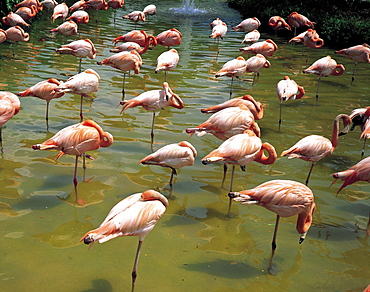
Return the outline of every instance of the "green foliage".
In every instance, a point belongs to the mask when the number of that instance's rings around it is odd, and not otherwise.
[[[229,6],[239,10],[244,18],[253,17],[257,17],[261,22],[261,30],[268,31],[267,23],[271,16],[279,15],[286,19],[292,11],[296,11],[306,16],[312,21],[318,23],[315,27],[320,36],[325,40],[325,44],[341,48],[364,43],[370,43],[370,1],[354,0],[310,0],[312,1],[286,0],[279,1],[273,0],[228,0]]]
[[[20,1],[14,0],[1,0],[0,3],[0,15],[1,19],[2,17],[7,15],[9,11],[13,11],[14,5],[15,5]]]

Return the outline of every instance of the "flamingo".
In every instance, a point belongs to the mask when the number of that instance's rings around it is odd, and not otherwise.
[[[250,54],[248,53],[255,54],[260,54],[264,56],[265,57],[269,57],[273,55],[274,53],[278,48],[278,47],[275,42],[274,43],[271,39],[267,39],[266,41],[257,42],[252,44],[252,45],[242,48],[238,49],[243,53],[241,54]]]
[[[152,15],[156,14],[156,6],[152,4],[145,6],[143,10],[143,12],[146,16],[148,15]]]
[[[157,42],[155,37],[151,35],[147,35],[146,31],[141,30],[138,34],[139,38],[132,38],[133,41],[126,41],[122,44],[119,46],[114,47],[114,49],[111,49],[110,52],[118,53],[124,51],[128,51],[135,50],[141,55],[145,53],[149,48],[151,46],[152,48],[156,46]],[[119,39],[125,37],[123,36],[115,39],[114,42],[116,39],[118,43]],[[139,43],[143,43],[144,48],[141,48]],[[143,35],[144,39],[142,41],[142,37]]]
[[[113,137],[109,132],[105,132],[97,123],[91,120],[86,120],[80,123],[72,125],[65,128],[56,133],[53,137],[40,144],[34,145],[31,147],[35,150],[58,150],[60,151],[56,159],[57,160],[65,154],[72,155],[76,156],[73,181],[76,190],[78,182],[77,179],[78,156],[83,156],[94,160],[94,158],[84,152],[100,149],[100,147],[108,147],[114,142]]]
[[[3,17],[2,20],[3,24],[11,26],[30,26],[30,24],[26,23],[24,19],[18,14],[10,11],[7,15],[8,16]]]
[[[78,26],[73,20],[69,20],[62,23],[62,24],[55,28],[50,30],[49,32],[64,35],[66,36],[77,35],[78,30]]]
[[[238,77],[245,73],[246,67],[246,63],[245,59],[241,56],[240,56],[235,59],[226,62],[219,71],[216,72],[215,77],[219,77],[224,76],[231,77],[230,94],[230,98],[232,97],[233,81],[234,77]]]
[[[338,142],[339,122],[341,119],[345,128],[351,123],[351,119],[348,115],[344,114],[340,114],[335,117],[332,133],[331,141],[323,136],[315,135],[310,135],[303,138],[290,148],[282,152],[280,156],[286,156],[291,159],[292,158],[299,158],[303,160],[312,162],[305,184],[308,185],[309,179],[313,168],[316,162],[327,156],[331,155],[337,146]]]
[[[235,165],[240,165],[241,169],[245,172],[245,166],[254,161],[267,165],[272,164],[276,161],[277,155],[274,147],[268,143],[262,143],[261,139],[251,130],[246,130],[244,133],[235,135],[223,142],[219,147],[208,154],[201,160],[204,165],[215,163],[224,163],[224,173],[221,187],[223,187],[227,169],[227,164],[232,164],[232,172],[229,192],[232,192],[234,175]],[[231,204],[232,200],[230,199],[229,203],[228,216],[230,213]],[[268,151],[268,156],[264,156],[264,150]]]
[[[70,17],[66,18],[66,20],[72,20],[77,24],[85,23],[83,24],[85,24],[89,22],[89,15],[86,11],[82,10],[77,10],[72,13]]]
[[[18,96],[10,92],[6,91],[0,91],[0,137],[1,153],[2,151],[2,129],[3,125],[19,112],[20,108],[20,102]]]
[[[272,65],[271,64],[264,56],[260,54],[257,54],[246,60],[246,67],[245,72],[252,72],[254,73],[253,84],[254,84],[256,76],[259,77],[259,73],[262,68],[268,68]]]
[[[298,214],[296,229],[300,235],[299,243],[302,244],[311,225],[314,212],[315,209],[314,196],[310,188],[298,182],[290,180],[272,180],[261,184],[251,189],[238,192],[233,192],[229,193],[229,197],[235,201],[241,202],[242,205],[259,205],[277,214],[275,226],[272,243],[272,250],[276,250],[276,239],[279,221],[280,217],[290,217]]]
[[[168,71],[173,70],[176,68],[179,61],[179,55],[176,49],[171,49],[169,50],[164,52],[160,55],[158,56],[157,61],[157,65],[155,71],[155,73],[160,73],[158,72],[164,71],[164,81],[166,81],[166,76]]]
[[[137,51],[133,50],[128,52],[127,51],[123,51],[119,53],[117,53],[103,60],[104,61],[97,62],[98,65],[108,65],[112,67],[120,70],[124,72],[122,92],[122,100],[124,100],[125,94],[125,82],[126,72],[133,70],[135,74],[139,74],[140,72],[140,67],[142,64],[142,59],[140,55]]]
[[[38,11],[37,7],[35,5],[31,5],[31,7],[20,7],[14,12],[17,14],[22,17],[23,20],[26,21],[27,21],[36,16]]]
[[[16,42],[21,41],[25,42],[29,41],[30,35],[26,32],[19,26],[15,26],[8,28],[5,32],[6,36],[6,40],[13,42],[13,58],[15,55],[15,48]]]
[[[0,29],[0,43],[4,42],[7,38],[6,33],[6,31],[2,29]]]
[[[141,106],[146,110],[153,111],[152,125],[151,132],[151,138],[152,144],[154,137],[154,125],[155,115],[156,111],[160,110],[168,106],[174,107],[180,109],[184,108],[184,104],[180,97],[172,91],[167,82],[163,82],[163,89],[159,90],[153,90],[147,91],[139,95],[132,99],[123,101],[121,103],[123,106],[121,111],[121,115],[126,109],[134,107]]]
[[[201,112],[207,114],[211,113],[215,113],[225,108],[238,106],[241,104],[245,105],[248,109],[253,115],[255,120],[257,120],[262,119],[264,111],[261,103],[256,101],[251,95],[245,95],[240,97],[234,98],[217,105],[209,107],[210,108],[201,109]]]
[[[219,40],[224,38],[227,32],[227,27],[226,23],[222,22],[223,23],[213,26],[211,35],[209,37],[213,39],[216,38]]]
[[[54,91],[59,92],[65,92],[69,93],[78,94],[81,96],[80,105],[80,115],[81,123],[83,118],[82,111],[82,105],[83,97],[90,97],[87,95],[93,92],[97,92],[99,87],[100,77],[98,73],[92,69],[88,69],[83,72],[75,75],[71,77],[65,82],[60,84],[58,87],[54,88]]]
[[[45,116],[47,128],[48,130],[49,110],[49,104],[52,99],[59,98],[63,96],[65,92],[58,92],[54,91],[54,89],[61,85],[62,82],[54,78],[50,78],[50,79],[38,82],[38,83],[21,92],[18,93],[18,96],[23,97],[30,96],[34,96],[38,98],[42,99],[46,101],[46,114]]]
[[[275,36],[277,35],[277,31],[280,30],[287,30],[291,31],[291,27],[290,26],[285,20],[285,19],[279,16],[274,16],[269,19],[268,24],[275,32]]]
[[[96,23],[98,23],[98,11],[101,10],[107,10],[108,8],[108,3],[104,0],[87,0],[89,1],[85,1],[84,6],[83,4],[84,9],[88,9],[90,8],[96,10]]]
[[[304,96],[305,92],[304,88],[300,86],[298,86],[296,82],[288,77],[289,76],[285,76],[284,79],[279,81],[276,86],[276,90],[278,97],[280,101],[280,108],[279,127],[279,131],[281,126],[282,118],[282,105],[283,101],[298,99],[302,98]]]
[[[369,45],[365,43],[365,44],[353,46],[348,48],[336,51],[335,50],[335,54],[338,54],[343,55],[352,60],[355,62],[352,76],[352,80],[351,83],[353,83],[356,69],[357,63],[363,61],[367,63],[370,63],[370,47]]]
[[[124,0],[108,0],[107,4],[110,8],[114,9],[114,22],[115,24],[116,17],[116,13],[117,9],[118,9],[122,8],[124,4]]]
[[[260,36],[260,32],[257,30],[253,30],[253,31],[246,33],[246,34],[242,42],[240,43],[244,44],[242,43],[247,43],[251,44],[257,42],[259,40]]]
[[[40,0],[24,0],[15,5],[14,8],[15,10],[21,7],[29,7],[29,8],[33,5],[37,7],[39,12],[43,10],[43,5],[38,1]]]
[[[61,48],[55,50],[60,54],[69,54],[79,58],[79,66],[78,73],[82,72],[81,71],[81,66],[82,58],[87,57],[93,60],[96,56],[96,51],[95,47],[93,43],[90,39],[86,39],[82,40],[77,40],[65,45],[62,45]]]
[[[304,70],[303,69],[303,73],[312,73],[318,75],[318,81],[316,93],[316,100],[317,102],[319,88],[321,77],[325,76],[326,77],[330,75],[339,76],[343,74],[345,70],[345,67],[341,64],[338,65],[337,62],[328,55],[328,56],[322,58],[315,61],[311,66]]]
[[[110,211],[106,218],[97,229],[88,232],[79,240],[91,246],[96,241],[103,243],[111,239],[121,236],[138,236],[139,240],[133,268],[132,273],[132,291],[134,291],[135,283],[137,276],[137,268],[141,249],[143,241],[148,233],[152,230],[164,213],[168,204],[168,200],[161,194],[153,190],[147,190],[142,193],[137,193],[129,196],[117,203]]]
[[[71,6],[69,8],[69,12],[72,13],[76,11],[83,10],[87,9],[88,8],[85,4],[86,1],[84,0],[80,0],[76,2]]]
[[[45,0],[41,2],[42,7],[46,9],[47,10],[54,10],[55,6],[59,5],[58,4],[56,0]]]
[[[144,12],[140,11],[134,11],[122,17],[124,19],[128,19],[134,22],[135,22],[135,27],[136,29],[136,24],[141,21],[144,22],[146,21],[146,18]]]
[[[222,24],[224,22],[219,18],[217,18],[210,23],[210,27],[212,30],[214,26]]]
[[[261,24],[257,17],[252,17],[254,18],[249,18],[244,20],[240,23],[234,27],[231,28],[235,31],[243,30],[245,32],[249,32],[259,28],[259,27]]]
[[[295,28],[294,35],[296,35],[296,29],[305,26],[307,26],[313,29],[314,29],[314,25],[317,23],[311,21],[305,16],[296,12],[292,12],[288,17],[287,21],[289,25],[294,27]]]
[[[176,170],[185,166],[193,166],[197,152],[195,148],[189,142],[185,141],[180,141],[182,142],[167,145],[159,149],[153,153],[140,160],[139,163],[146,165],[157,165],[163,167],[171,168],[172,171],[169,184],[172,189],[172,184],[173,176],[177,174]]]
[[[62,18],[61,19],[65,20],[67,16],[69,11],[68,7],[66,3],[62,3],[57,5],[56,5],[53,10],[53,14],[51,18],[53,23],[56,19]]]
[[[295,42],[302,43],[307,47],[316,49],[322,47],[324,44],[324,40],[320,38],[316,30],[310,29],[308,29],[308,30],[289,40],[289,42]]]
[[[182,35],[177,29],[173,28],[162,32],[156,36],[157,43],[168,48],[168,49],[172,46],[178,45],[181,44],[182,36]]]
[[[257,137],[260,137],[260,129],[258,125],[255,121],[253,115],[245,105],[241,104],[239,106],[226,108],[219,111],[210,116],[208,120],[194,128],[187,128],[186,131],[191,137],[196,132],[198,136],[202,136],[207,133],[211,133],[212,134],[219,139],[224,141],[233,136],[237,134],[241,134],[246,130],[251,130],[255,133]]]
[[[334,184],[338,178],[339,179],[343,181],[345,181],[344,182],[337,192],[337,195],[344,188],[348,185],[352,184],[358,181],[365,181],[370,182],[370,156],[369,156],[348,169],[347,170],[332,174],[333,178],[335,179],[332,184]]]
[[[115,46],[118,42],[134,42],[138,44],[142,47],[145,47],[147,44],[149,38],[149,44],[151,48],[155,47],[157,44],[156,38],[155,37],[151,35],[147,35],[147,33],[143,30],[134,30],[112,40],[112,42]]]

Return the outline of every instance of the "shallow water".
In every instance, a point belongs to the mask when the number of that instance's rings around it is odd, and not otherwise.
[[[140,0],[125,5],[115,16],[112,10],[99,11],[97,24],[95,11],[90,11],[90,24],[80,26],[80,35],[67,38],[47,32],[62,22],[51,23],[49,13],[45,11],[29,27],[31,41],[16,44],[14,58],[10,43],[0,43],[0,90],[17,93],[38,82],[53,77],[63,81],[78,72],[78,62],[76,57],[54,53],[54,49],[79,38],[91,38],[98,52],[95,60],[83,59],[82,69],[92,68],[101,75],[99,91],[83,103],[84,116],[95,121],[114,136],[114,145],[89,153],[96,159],[87,163],[87,182],[82,182],[82,172],[80,168],[77,205],[72,181],[74,158],[65,156],[56,162],[56,152],[33,151],[31,146],[44,141],[62,128],[79,122],[79,96],[67,93],[60,99],[51,101],[49,131],[45,130],[45,102],[33,97],[21,98],[21,111],[3,127],[3,152],[0,157],[1,173],[0,215],[2,236],[0,269],[1,291],[129,291],[131,284],[131,271],[137,244],[137,237],[118,238],[103,244],[95,244],[91,251],[78,241],[82,235],[99,225],[113,206],[127,195],[153,188],[169,197],[170,204],[165,214],[144,242],[138,270],[137,291],[362,291],[370,280],[369,238],[366,234],[366,225],[369,212],[369,184],[363,181],[347,187],[336,197],[340,182],[332,186],[332,173],[346,169],[358,162],[363,143],[358,129],[339,138],[339,144],[333,155],[323,159],[315,165],[309,184],[314,193],[317,206],[312,225],[303,244],[299,246],[294,217],[282,219],[279,228],[276,253],[270,266],[271,240],[276,215],[260,207],[233,204],[231,218],[226,217],[228,202],[227,189],[221,189],[222,165],[202,165],[201,158],[220,145],[221,141],[211,135],[188,137],[184,130],[198,125],[208,118],[199,110],[229,99],[230,78],[224,77],[215,79],[214,74],[227,61],[237,57],[245,33],[230,30],[243,19],[238,13],[228,8],[223,1],[195,1],[195,9],[206,10],[207,14],[178,15],[172,8],[183,8],[177,1],[153,1],[159,13],[136,27],[154,35],[174,27],[183,33],[183,43],[176,47],[180,55],[179,67],[166,76],[171,87],[185,102],[185,109],[166,108],[156,115],[154,151],[167,144],[189,140],[199,152],[194,166],[179,170],[170,196],[168,184],[170,173],[168,169],[136,164],[139,160],[151,152],[150,138],[151,114],[141,108],[128,109],[122,116],[117,106],[121,98],[122,72],[107,66],[100,67],[95,63],[111,55],[112,39],[134,29],[134,24],[121,18],[127,13],[142,9],[147,4]],[[249,94],[264,104],[265,116],[258,122],[262,131],[262,140],[273,145],[279,154],[306,135],[315,134],[331,137],[332,123],[336,115],[369,105],[369,64],[358,64],[355,80],[351,86],[353,62],[345,57],[334,55],[334,49],[324,48],[304,52],[301,45],[288,45],[286,34],[262,33],[261,39],[272,38],[280,48],[270,59],[272,67],[262,70],[259,80],[252,86],[252,75],[248,73],[234,82],[233,97]],[[279,158],[273,165],[267,166],[252,162],[243,173],[238,167],[235,173],[234,191],[250,188],[272,179],[291,179],[304,183],[311,163],[296,159]],[[142,73],[126,77],[126,100],[148,90],[161,88],[164,73],[155,74],[156,59],[166,48],[159,46],[143,55]],[[314,61],[329,54],[347,69],[342,76],[322,78],[317,104],[315,100],[317,76],[301,73]],[[307,91],[304,99],[284,103],[282,129],[278,130],[279,101],[275,91],[276,85],[287,74]],[[210,32],[209,23],[218,16],[228,24],[229,30],[217,53],[217,42],[208,38]],[[370,152],[366,145],[366,157]]]

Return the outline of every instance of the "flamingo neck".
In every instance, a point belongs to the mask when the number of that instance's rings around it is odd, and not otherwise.
[[[257,156],[254,160],[257,162],[267,165],[272,164],[276,161],[277,155],[277,154],[274,147],[271,144],[267,143],[262,143],[260,151]],[[268,157],[264,155],[264,151],[265,149],[268,153]]]
[[[299,214],[298,217],[296,226],[296,230],[301,234],[305,234],[307,232],[311,225],[314,211],[316,205],[313,201],[307,213],[305,212]]]
[[[340,114],[335,118],[332,133],[332,137],[331,141],[332,145],[332,150],[334,150],[337,146],[338,142],[339,126],[339,122],[342,118],[344,127],[348,126],[351,122],[351,118],[348,115],[344,114]]]
[[[345,70],[345,67],[343,65],[339,64],[340,65],[336,65],[336,66],[332,72],[331,71],[330,75],[339,76],[343,74]]]

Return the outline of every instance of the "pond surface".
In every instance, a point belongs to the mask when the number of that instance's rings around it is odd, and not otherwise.
[[[80,26],[80,35],[67,38],[47,32],[63,22],[59,19],[53,24],[50,20],[50,12],[43,11],[27,30],[31,36],[30,42],[16,44],[14,58],[11,43],[0,43],[0,90],[16,93],[51,77],[64,81],[78,72],[78,61],[74,56],[55,54],[55,49],[76,39],[91,38],[98,52],[95,60],[83,59],[82,69],[92,68],[101,76],[99,91],[90,99],[84,99],[83,112],[85,119],[92,119],[113,135],[115,140],[111,147],[89,152],[96,159],[87,161],[87,181],[83,182],[81,167],[78,176],[79,205],[76,200],[72,179],[75,157],[66,155],[56,162],[57,152],[35,151],[30,146],[45,141],[62,128],[79,122],[79,96],[70,93],[50,102],[49,131],[45,123],[45,102],[34,97],[21,98],[21,111],[3,127],[3,152],[0,157],[1,173],[0,214],[1,226],[0,259],[1,291],[130,291],[131,273],[138,237],[118,238],[103,244],[95,244],[91,251],[78,241],[86,232],[99,226],[111,208],[128,195],[148,189],[156,189],[169,198],[170,203],[165,214],[144,242],[138,269],[136,291],[361,291],[370,283],[369,241],[366,228],[369,212],[369,183],[359,182],[347,187],[336,197],[340,182],[332,185],[332,173],[347,169],[359,161],[363,143],[359,129],[339,138],[339,144],[333,155],[323,159],[315,165],[309,184],[314,193],[317,206],[312,225],[303,244],[298,244],[299,235],[295,229],[296,217],[282,219],[278,233],[276,253],[270,266],[271,241],[276,215],[262,207],[233,204],[230,219],[226,216],[228,205],[227,188],[221,189],[222,165],[202,165],[201,159],[222,142],[212,135],[188,137],[184,129],[197,126],[208,118],[199,110],[225,101],[229,98],[230,78],[224,77],[215,80],[214,75],[224,63],[238,56],[245,33],[230,30],[243,19],[238,13],[228,8],[223,1],[196,1],[197,15],[179,15],[172,8],[182,7],[178,1],[153,1],[158,13],[136,27],[154,35],[174,27],[183,33],[183,43],[176,47],[180,55],[179,66],[166,77],[171,87],[184,101],[185,109],[166,108],[157,115],[155,122],[154,150],[168,144],[189,140],[199,152],[194,166],[179,169],[171,195],[168,184],[170,170],[165,168],[139,165],[138,160],[151,153],[150,136],[152,114],[141,108],[133,108],[120,115],[120,104],[123,73],[108,66],[99,66],[95,63],[111,55],[112,39],[134,29],[135,25],[121,16],[135,10],[142,10],[148,3],[138,0],[126,4],[117,12],[115,22],[113,10],[90,12],[90,23]],[[357,66],[355,81],[351,84],[353,62],[345,57],[334,55],[334,49],[324,47],[310,52],[299,45],[286,44],[291,35],[261,34],[261,40],[271,38],[279,45],[278,51],[269,60],[273,66],[262,70],[258,81],[252,86],[253,76],[249,72],[234,82],[233,97],[249,94],[264,105],[265,115],[258,123],[261,128],[263,141],[271,143],[279,154],[306,135],[317,134],[330,138],[334,118],[341,113],[350,113],[353,109],[370,105],[369,64],[361,63]],[[273,165],[267,166],[252,162],[243,173],[238,167],[235,172],[234,191],[248,189],[272,179],[290,179],[304,183],[310,166],[309,162],[279,157]],[[126,77],[126,100],[148,90],[161,89],[164,73],[155,74],[156,58],[167,48],[158,46],[143,55],[143,64],[140,74]],[[317,104],[315,100],[317,76],[301,73],[314,61],[329,54],[347,69],[342,76],[322,78]],[[284,103],[282,129],[278,130],[279,102],[275,91],[276,85],[287,74],[306,90],[305,98]],[[209,23],[218,16],[230,27],[226,37],[217,46],[217,41],[208,38],[210,32]],[[225,184],[231,181],[229,172]],[[364,156],[370,152],[368,144]]]

